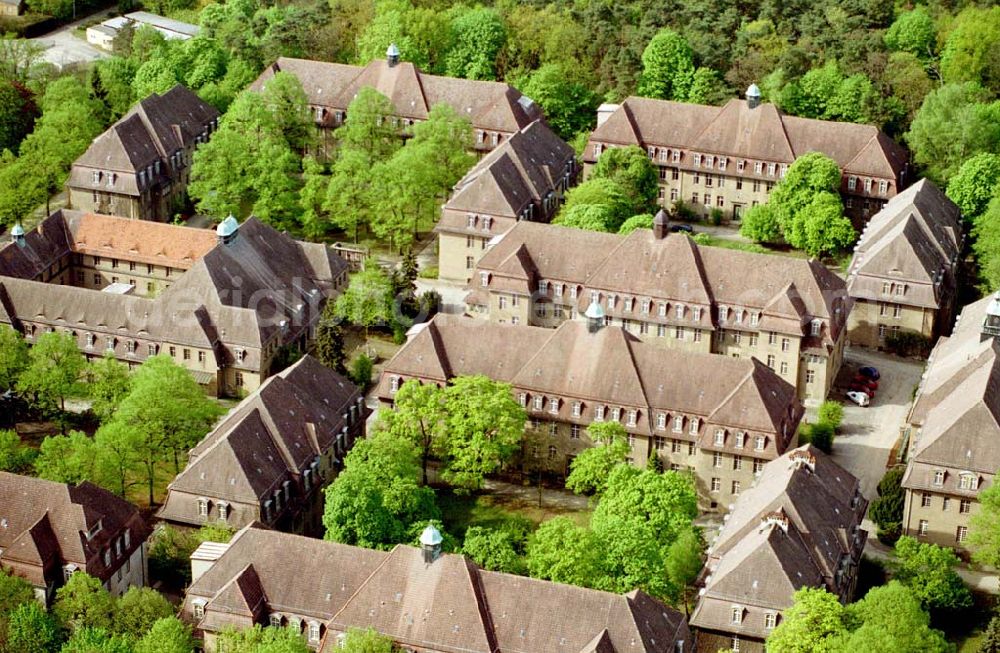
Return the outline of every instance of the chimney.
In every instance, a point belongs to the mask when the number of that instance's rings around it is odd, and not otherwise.
[[[19,220],[11,230],[11,241],[21,247],[24,247],[26,243],[25,238],[25,232]]]
[[[596,333],[604,326],[605,314],[603,309],[596,299],[593,299],[585,313],[585,317],[587,322],[588,332],[592,334]]]
[[[394,67],[399,64],[400,58],[400,52],[398,48],[395,43],[391,43],[386,52],[387,63],[390,68]]]
[[[604,103],[599,106],[597,112],[597,126],[599,127],[616,111],[620,108],[620,104]]]
[[[748,88],[746,92],[746,98],[749,109],[754,109],[760,105],[762,96],[759,87],[753,82]]]
[[[661,208],[654,217],[653,222],[653,231],[655,239],[660,240],[666,238],[669,233],[669,219],[665,211]]]
[[[1000,337],[1000,291],[997,291],[989,302],[983,322],[981,333],[981,343],[990,338],[995,338]]]
[[[442,542],[442,536],[438,529],[432,524],[428,524],[420,536],[420,542],[423,553],[423,559],[426,564],[431,564],[441,556]]]

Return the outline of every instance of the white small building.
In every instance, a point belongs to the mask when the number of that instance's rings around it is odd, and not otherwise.
[[[198,26],[142,11],[138,11],[106,20],[99,24],[87,28],[86,33],[87,42],[107,50],[112,50],[112,44],[115,37],[121,29],[130,23],[136,30],[142,26],[148,26],[154,29],[168,39],[186,40],[192,38],[198,34],[200,30]]]

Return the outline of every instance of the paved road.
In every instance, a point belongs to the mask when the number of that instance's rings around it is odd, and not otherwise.
[[[88,16],[60,28],[43,36],[30,39],[46,48],[43,59],[60,69],[71,65],[90,62],[109,57],[109,53],[88,43],[74,34],[74,28],[93,20],[94,16]]]
[[[863,493],[870,500],[876,496],[876,487],[885,471],[890,453],[900,436],[900,431],[910,407],[914,390],[924,369],[924,361],[916,361],[858,349],[847,349],[841,379],[848,378],[863,364],[875,365],[881,372],[880,384],[873,405],[867,408],[861,408],[849,402],[843,395],[843,391],[835,388],[830,397],[845,402],[844,420],[834,446],[833,458],[841,465],[860,479]],[[809,421],[816,421],[816,408],[812,407],[807,412]]]

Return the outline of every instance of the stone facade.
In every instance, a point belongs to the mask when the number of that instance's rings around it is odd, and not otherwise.
[[[854,302],[848,325],[848,337],[852,344],[874,348],[884,348],[896,337],[906,334],[918,335],[929,345],[940,335],[949,331],[953,319],[957,292],[959,259],[963,248],[962,218],[958,207],[930,181],[921,180],[894,198],[868,223],[857,245],[848,273],[848,291]]]
[[[903,532],[924,541],[955,548],[964,554],[972,517],[979,511],[978,495],[993,483],[1000,461],[1000,451],[996,446],[1000,431],[996,417],[1000,401],[1000,297],[990,296],[965,307],[950,337],[942,337],[932,352],[904,430],[909,440],[908,462],[902,485],[906,491],[903,521]]]
[[[293,365],[265,381],[261,387],[245,399],[189,453],[187,467],[168,485],[166,500],[156,516],[166,521],[193,527],[219,522],[238,529],[255,522],[280,530],[315,536],[322,535],[323,490],[339,471],[344,457],[358,438],[364,437],[367,410],[358,387],[308,354]],[[260,472],[251,472],[260,464]]]
[[[782,613],[792,605],[795,591],[802,587],[822,587],[846,603],[852,599],[867,532],[860,528],[867,506],[856,478],[809,444],[790,451],[766,465],[756,484],[740,497],[707,550],[708,558],[698,584],[703,585],[689,623],[696,632],[698,653],[716,653],[721,650],[763,652],[765,639],[782,621]]]
[[[87,482],[70,485],[0,471],[0,568],[31,583],[40,602],[48,604],[54,598],[55,592],[74,573],[82,571],[98,579],[113,596],[119,596],[132,587],[145,587],[148,578],[146,541],[149,532],[136,507],[108,491]]]
[[[475,268],[491,240],[507,232],[513,225],[522,220],[549,222],[561,206],[564,192],[576,182],[577,170],[575,155],[571,147],[554,134],[543,121],[537,120],[513,135],[481,160],[455,187],[454,192],[442,209],[442,216],[434,230],[438,233],[439,275],[441,279],[468,283]]]
[[[631,451],[630,462],[644,468],[651,456],[658,456],[666,469],[693,471],[703,507],[709,510],[725,509],[754,479],[766,463],[794,445],[803,411],[792,387],[759,361],[690,353],[650,345],[618,327],[602,327],[568,321],[554,330],[537,327],[504,325],[473,319],[439,315],[417,334],[386,364],[375,393],[388,406],[404,382],[425,382],[443,385],[453,376],[482,374],[509,384],[529,416],[519,464],[527,474],[540,470],[563,476],[575,456],[592,444],[585,429],[594,421],[617,421],[625,427]],[[499,365],[497,351],[505,352]]]
[[[155,93],[137,103],[130,111],[96,139],[84,154],[73,163],[67,183],[68,207],[83,211],[160,222],[169,222],[185,197],[193,154],[197,145],[206,141],[218,126],[219,112],[183,86],[178,85],[161,96]]]
[[[620,105],[602,105],[598,112],[598,126],[591,135],[584,154],[586,173],[606,148],[634,145],[645,151],[660,173],[660,204],[668,207],[681,200],[698,215],[706,215],[713,209],[719,209],[725,217],[737,220],[751,207],[765,203],[770,192],[796,158],[812,151],[820,151],[838,162],[843,174],[841,189],[846,211],[858,228],[908,183],[907,153],[877,128],[865,125],[831,122],[786,116],[772,104],[760,103],[759,90],[752,86],[745,101],[735,99],[720,107],[630,97]]]
[[[607,324],[621,327],[648,343],[673,349],[742,358],[756,357],[798,389],[801,399],[822,400],[828,394],[842,362],[849,303],[844,282],[818,262],[700,246],[683,234],[669,234],[665,223],[622,236],[523,222],[517,224],[482,258],[475,271],[466,303],[469,314],[494,322],[551,327],[581,317],[588,304],[595,299],[602,305]]]
[[[204,230],[64,210],[55,213],[34,230],[0,248],[0,323],[15,327],[31,343],[47,331],[60,330],[73,336],[88,359],[110,354],[132,368],[152,355],[167,355],[190,372],[211,394],[238,395],[256,390],[270,373],[271,362],[283,347],[306,349],[325,301],[347,285],[347,264],[322,245],[297,242],[252,218],[240,226],[232,219],[223,224],[233,229],[223,235]]]

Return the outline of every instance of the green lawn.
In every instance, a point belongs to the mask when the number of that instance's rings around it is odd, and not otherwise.
[[[580,510],[566,507],[551,500],[544,501],[540,508],[536,496],[529,499],[527,495],[497,494],[484,491],[468,494],[457,494],[448,490],[437,490],[437,501],[442,512],[443,520],[446,530],[461,540],[467,528],[474,526],[497,528],[512,521],[530,521],[533,530],[542,522],[557,516],[568,516],[582,526],[589,525],[590,509]]]

